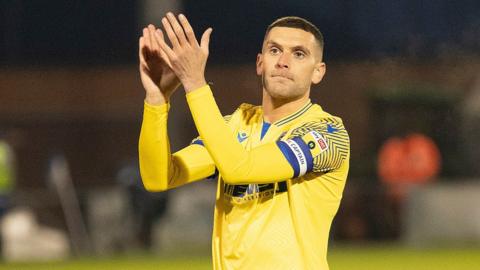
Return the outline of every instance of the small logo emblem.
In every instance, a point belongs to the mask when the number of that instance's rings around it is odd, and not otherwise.
[[[321,150],[322,151],[326,150],[328,147],[328,146],[324,138],[320,137],[322,138],[317,139],[319,140],[317,141]]]
[[[327,124],[327,132],[329,133],[333,133],[337,131],[338,131],[338,129],[329,124]]]
[[[319,133],[313,130],[303,136],[302,139],[308,147],[309,148],[313,158],[314,158],[319,155],[323,152],[328,149],[328,144],[325,138]]]
[[[237,135],[237,138],[240,143],[241,143],[248,138],[247,134],[245,132],[241,132],[240,134],[240,131]]]

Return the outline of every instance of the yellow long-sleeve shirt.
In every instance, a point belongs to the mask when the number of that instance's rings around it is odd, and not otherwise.
[[[212,246],[214,269],[328,269],[326,257],[330,225],[338,209],[349,168],[349,138],[341,120],[323,111],[320,106],[309,102],[296,112],[274,123],[264,123],[261,107],[243,104],[229,117],[222,118],[208,85],[188,94],[187,100],[200,136],[193,144],[172,155],[168,144],[167,127],[168,104],[160,106],[145,105],[144,116],[139,145],[141,174],[145,187],[153,191],[165,190],[210,176],[218,169],[220,175],[217,189]]]

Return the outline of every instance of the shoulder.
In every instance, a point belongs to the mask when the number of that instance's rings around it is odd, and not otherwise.
[[[350,139],[347,131],[341,118],[330,114],[322,110],[322,108],[318,105],[314,105],[302,119],[289,128],[286,139],[294,140],[301,144],[305,144],[310,148],[312,156],[322,158],[330,155],[329,153],[340,158],[341,161],[348,155],[350,147]],[[320,153],[327,153],[321,156]]]
[[[311,112],[309,115],[312,120],[314,120],[322,122],[329,122],[343,125],[343,119],[338,116],[333,115],[323,110],[321,106],[317,104],[313,104],[312,109],[311,107]]]
[[[300,136],[314,130],[323,134],[340,134],[349,137],[345,127],[343,120],[339,117],[331,114],[325,111],[317,104],[313,104],[313,105],[305,116],[290,127],[291,136]]]
[[[243,115],[241,116],[244,118],[245,118],[252,115],[258,114],[261,110],[261,106],[259,106],[247,103],[242,103],[236,110],[235,112]]]
[[[246,103],[242,103],[231,115],[225,117],[228,117],[230,121],[239,122],[245,122],[247,123],[252,121],[256,121],[259,116],[261,115],[261,106]]]
[[[324,172],[339,168],[349,156],[350,150],[350,141],[349,136],[340,117],[334,116],[324,111],[319,106],[310,112],[301,120],[291,127],[286,138],[286,143],[295,146],[303,151],[305,157],[311,157],[311,170],[318,172]],[[292,152],[295,150],[292,146]]]
[[[285,136],[277,142],[277,144],[290,162],[295,172],[294,176],[300,176],[307,172],[326,172],[340,168],[348,159],[350,151],[350,143],[348,135],[343,124],[342,119],[323,111],[320,106],[316,105],[294,122],[288,129]]]

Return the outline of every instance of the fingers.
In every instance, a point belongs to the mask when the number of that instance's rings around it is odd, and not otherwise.
[[[186,48],[185,46],[192,48],[201,48],[204,53],[208,54],[209,41],[212,30],[211,28],[207,29],[203,34],[201,40],[201,45],[199,45],[193,29],[187,19],[183,14],[178,15],[178,20],[170,11],[162,20],[162,24],[165,32],[160,29],[156,29],[154,25],[149,25],[148,28],[144,28],[143,32],[143,36],[140,41],[140,45],[144,50],[144,60],[148,61],[150,57],[158,56],[171,67],[172,60],[177,58],[180,48]],[[165,34],[169,39],[171,46],[166,43],[165,38]]]
[[[145,63],[145,59],[144,55],[145,43],[144,38],[143,36],[139,38],[139,59],[141,64],[144,64]]]
[[[161,47],[160,42],[166,43],[165,42],[163,32],[159,29],[158,28],[155,32],[155,42],[159,48],[158,53],[158,54],[161,58],[170,68],[172,67],[167,54],[165,53]]]
[[[151,57],[159,56],[166,62],[170,65],[168,60],[168,56],[164,50],[170,49],[169,51],[173,52],[164,40],[164,36],[161,30],[156,28],[154,25],[151,24],[143,29],[143,34],[139,40],[139,57],[141,61],[148,61]]]
[[[148,28],[144,28],[143,31],[143,45],[141,49],[145,59],[146,61],[149,57],[150,58],[151,51],[151,47],[150,36]]]
[[[201,38],[201,42],[200,46],[204,53],[208,55],[209,51],[209,47],[210,37],[213,30],[212,28],[208,28],[203,34]]]
[[[178,39],[172,27],[167,18],[163,17],[165,18],[162,18],[162,24],[167,35],[173,47],[173,48],[177,48],[181,47]]]
[[[156,28],[154,25],[150,24],[148,25],[149,39],[150,45],[153,52],[157,52],[160,48],[156,40],[155,34]]]
[[[159,39],[163,40],[164,42],[164,37],[162,32],[153,25],[151,23],[148,27],[152,49],[152,53],[156,56],[161,58],[167,65],[171,67],[171,65],[167,55],[166,54],[161,48],[159,41]]]
[[[145,40],[143,36],[139,38],[139,67],[141,72],[149,73],[148,72],[148,66],[145,59],[145,52],[144,52],[146,48],[145,44]]]
[[[155,40],[157,41],[159,46],[160,46],[161,51],[163,51],[169,60],[175,57],[175,53],[166,43],[164,39],[164,36],[161,30],[157,28],[156,33],[157,37],[159,37]],[[166,62],[169,63],[169,61]]]
[[[199,45],[195,36],[195,35],[194,31],[187,19],[183,14],[181,14],[177,17],[179,17],[179,20],[184,30],[189,43],[193,46],[197,46],[198,47]]]
[[[187,44],[187,38],[186,38],[184,30],[176,18],[173,14],[174,13],[169,12],[166,16],[170,25],[172,28],[181,46]]]

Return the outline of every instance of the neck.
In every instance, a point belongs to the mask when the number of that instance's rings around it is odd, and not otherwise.
[[[265,121],[269,123],[273,123],[293,113],[303,107],[309,99],[309,93],[303,96],[291,99],[281,99],[275,98],[271,96],[263,89],[263,97],[262,101],[263,115]]]

